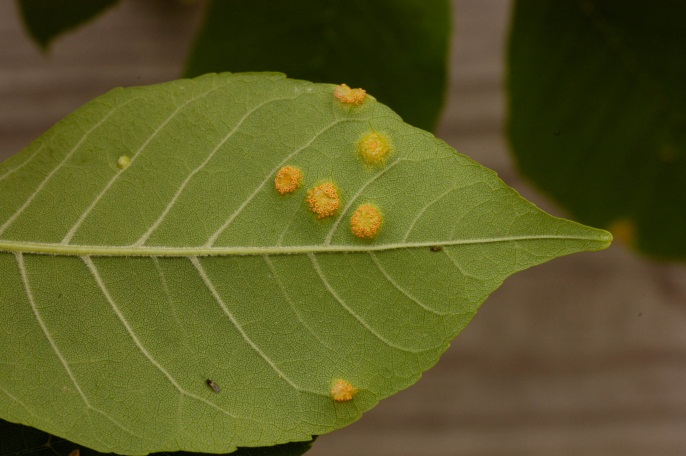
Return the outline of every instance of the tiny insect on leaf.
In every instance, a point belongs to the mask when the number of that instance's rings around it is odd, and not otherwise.
[[[220,386],[218,385],[213,381],[207,378],[206,383],[215,393],[219,393],[221,390]]]

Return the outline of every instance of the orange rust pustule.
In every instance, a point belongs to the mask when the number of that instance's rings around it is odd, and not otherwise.
[[[350,383],[342,379],[339,379],[330,390],[330,394],[333,400],[337,402],[346,402],[352,400],[355,395],[357,391]]]
[[[345,84],[337,85],[334,91],[334,97],[338,99],[341,103],[358,105],[363,103],[367,92],[363,89],[359,88],[352,89]]]
[[[310,211],[316,214],[319,219],[334,215],[340,206],[340,198],[338,190],[332,182],[325,182],[309,190],[306,198]]]
[[[278,193],[281,194],[291,193],[298,189],[302,182],[302,173],[298,168],[289,165],[284,167],[279,170],[275,178],[275,187]]]
[[[363,204],[358,207],[351,218],[351,230],[356,237],[369,239],[374,238],[378,233],[381,227],[383,218],[378,208],[371,204]]]

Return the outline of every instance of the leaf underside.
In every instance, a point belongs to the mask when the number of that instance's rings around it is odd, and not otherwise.
[[[482,302],[510,274],[561,255],[607,247],[610,234],[545,214],[504,184],[498,177],[427,133],[403,123],[398,116],[370,96],[360,105],[342,103],[333,96],[334,86],[287,79],[282,74],[215,74],[152,86],[113,90],[74,112],[17,155],[0,164],[0,278],[0,412],[3,419],[32,426],[102,452],[133,454],[164,451],[230,452],[237,446],[267,446],[292,441],[303,441],[347,425],[384,398],[416,382],[471,319]],[[319,219],[306,209],[305,190],[326,180],[336,184],[342,201],[334,217]],[[373,240],[356,238],[350,230],[350,216],[360,203],[373,203],[383,214],[382,228]],[[365,165],[357,153],[357,142],[371,131],[385,135],[393,146],[389,157],[380,165]],[[275,174],[285,164],[302,169],[303,187],[282,196],[274,188]],[[334,402],[328,393],[338,378],[350,382],[358,391],[352,401]],[[205,383],[209,378],[222,389],[216,393]],[[129,167],[117,166],[126,155]]]
[[[686,241],[683,234],[686,218],[686,66],[683,56],[686,52],[686,3],[680,0],[668,0],[651,9],[648,15],[642,3],[601,1],[553,2],[539,1],[516,1],[509,51],[509,133],[514,154],[523,173],[566,208],[581,222],[609,228],[617,238],[654,257],[686,260]]]

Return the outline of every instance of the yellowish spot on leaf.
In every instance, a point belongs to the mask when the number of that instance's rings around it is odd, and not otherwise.
[[[364,101],[367,92],[363,89],[359,88],[352,89],[345,84],[337,85],[334,90],[334,94],[335,98],[339,99],[342,103],[358,105]]]
[[[635,240],[635,226],[633,222],[627,219],[621,219],[614,222],[609,226],[609,230],[615,239],[626,245],[630,246],[634,244]]]
[[[319,219],[331,216],[337,211],[340,205],[340,197],[337,189],[332,182],[324,182],[308,191],[306,199],[310,210],[316,214]]]
[[[330,390],[330,394],[334,401],[339,402],[346,402],[352,400],[357,391],[350,383],[342,379],[338,379]]]
[[[391,151],[391,147],[389,138],[383,134],[375,132],[371,132],[362,137],[358,144],[358,152],[365,163],[369,165],[379,165],[383,163]]]
[[[129,157],[125,155],[123,155],[118,158],[117,163],[117,167],[121,170],[123,170],[129,167],[131,161]]]
[[[278,193],[282,194],[291,193],[301,186],[302,180],[302,173],[298,168],[289,165],[284,167],[279,170],[275,178],[275,187]]]
[[[354,235],[360,238],[365,238],[370,239],[376,236],[381,227],[382,221],[382,216],[378,208],[371,204],[363,204],[358,207],[351,218],[351,229]]]

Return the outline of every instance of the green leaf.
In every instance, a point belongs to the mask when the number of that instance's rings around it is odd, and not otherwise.
[[[92,19],[103,12],[108,8],[116,4],[118,0],[58,0],[17,0],[26,29],[34,39],[43,49],[47,49],[51,41],[58,36]]]
[[[608,233],[549,216],[519,196],[495,175],[427,133],[406,124],[389,109],[369,96],[361,105],[344,104],[334,97],[334,86],[287,79],[278,74],[220,74],[146,87],[112,90],[65,118],[21,153],[0,165],[0,316],[0,411],[3,419],[30,425],[102,452],[132,454],[162,451],[230,452],[237,446],[267,446],[290,441],[303,441],[352,423],[379,401],[416,382],[472,318],[480,304],[510,274],[561,255],[605,248],[612,239]],[[326,181],[335,183],[342,200],[334,216],[319,219],[307,209],[306,191]],[[359,204],[373,203],[383,214],[383,224],[375,239],[361,239],[352,234],[349,220]],[[357,151],[358,143],[373,131],[393,147],[380,164],[365,165]],[[281,196],[274,187],[275,175],[286,164],[301,169],[303,187]],[[335,402],[329,392],[341,378],[358,390],[352,401]],[[205,383],[209,379],[219,386],[217,393]]]
[[[651,255],[686,260],[686,240],[683,235],[686,217],[686,64],[683,57],[686,53],[686,2],[671,0],[657,4],[648,11],[643,3],[602,1],[552,2],[539,0],[516,2],[509,52],[509,136],[521,171],[584,223],[610,228],[620,238]]]
[[[448,49],[451,26],[450,4],[448,0],[380,0],[372,2],[362,0],[325,2],[314,0],[296,0],[285,2],[267,2],[247,0],[211,1],[202,28],[190,56],[185,76],[197,76],[209,72],[232,71],[282,71],[290,77],[320,82],[336,82],[366,89],[401,115],[406,122],[427,130],[435,130],[445,95]]]
[[[34,428],[8,422],[0,419],[0,454],[5,456],[96,456],[105,454],[86,448],[64,439],[56,437]],[[231,453],[232,456],[301,456],[311,449],[313,442],[294,442],[275,446],[258,448],[240,448],[235,452]],[[160,456],[203,456],[204,453],[175,452],[173,453],[156,453]],[[78,453],[73,452],[78,449]]]

